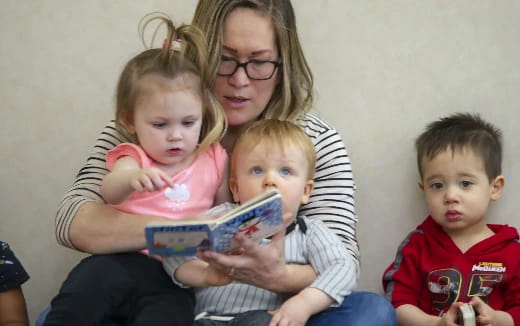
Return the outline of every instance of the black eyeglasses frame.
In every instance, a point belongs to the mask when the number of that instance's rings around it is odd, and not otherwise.
[[[246,74],[249,79],[254,80],[267,80],[271,79],[274,75],[276,71],[281,64],[281,61],[265,60],[259,60],[255,59],[242,62],[230,57],[226,57],[226,60],[230,60],[235,62],[235,68],[231,73],[225,74],[220,73],[217,71],[217,76],[228,77],[233,76],[238,70],[241,67],[243,67]],[[249,64],[253,62],[262,63],[269,63],[274,65],[273,71],[272,72],[268,77],[264,78],[252,78],[249,74],[247,67],[248,63]]]

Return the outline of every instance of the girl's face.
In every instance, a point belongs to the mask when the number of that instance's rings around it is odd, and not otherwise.
[[[199,141],[202,119],[203,108],[201,99],[189,80],[191,76],[182,76],[173,80],[152,74],[144,77],[141,82],[143,89],[142,93],[138,98],[134,110],[133,122],[127,124],[127,129],[132,133],[136,134],[140,144],[149,156],[160,165],[169,166],[174,165],[181,168],[190,164]]]
[[[234,59],[240,62],[246,62],[250,60],[260,60],[279,61],[278,50],[276,45],[274,29],[271,19],[258,11],[246,8],[237,8],[230,13],[226,19],[224,24],[222,56]],[[279,78],[278,68],[272,78],[267,80],[250,80],[246,74],[245,68],[241,67],[231,76],[217,76],[214,92],[225,111],[230,127],[245,127],[257,119],[266,107],[271,98]]]

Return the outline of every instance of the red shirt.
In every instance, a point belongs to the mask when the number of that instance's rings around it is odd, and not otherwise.
[[[399,247],[395,260],[385,271],[383,277],[383,285],[387,296],[396,308],[404,304],[411,304],[432,315],[441,315],[446,312],[452,303],[457,301],[468,302],[472,296],[479,296],[494,309],[508,312],[513,317],[515,325],[520,325],[520,245],[518,231],[512,226],[488,224],[494,235],[476,244],[463,254],[452,240],[432,218],[428,217],[425,221],[409,234]]]

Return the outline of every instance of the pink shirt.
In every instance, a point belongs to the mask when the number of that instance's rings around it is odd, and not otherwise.
[[[123,203],[111,206],[123,212],[165,217],[171,219],[177,219],[187,215],[203,213],[213,206],[215,195],[222,182],[227,154],[219,143],[215,143],[204,152],[200,153],[189,167],[179,172],[171,177],[175,187],[166,187],[156,192],[132,193]],[[130,156],[137,160],[142,167],[153,167],[158,165],[137,145],[128,143],[123,143],[107,153],[107,166],[110,171],[116,161],[123,156]]]

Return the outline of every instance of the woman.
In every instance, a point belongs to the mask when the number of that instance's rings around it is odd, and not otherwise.
[[[193,21],[207,35],[213,79],[212,84],[215,95],[225,110],[229,127],[222,144],[229,152],[238,133],[256,119],[271,118],[296,121],[314,142],[318,158],[315,181],[315,190],[308,204],[302,207],[301,213],[311,218],[322,218],[338,235],[357,263],[359,255],[355,232],[354,185],[349,158],[338,132],[316,117],[306,113],[312,106],[313,79],[298,39],[293,8],[289,0],[199,0]],[[99,183],[105,173],[105,152],[124,140],[110,123],[104,130],[96,143],[95,150],[79,173],[73,186],[61,203],[56,218],[56,237],[62,245],[97,254],[136,251],[146,246],[143,234],[144,225],[158,217],[124,214],[105,205],[99,194]],[[231,257],[209,252],[204,258],[233,273],[233,279],[282,293],[295,292],[310,284],[315,276],[311,266],[285,265],[282,244],[276,241],[265,247],[259,247],[246,239],[242,240],[244,255]],[[317,325],[344,322],[348,320],[349,325],[395,325],[393,308],[381,297],[367,292],[355,292],[346,299],[341,307],[332,308],[312,318],[308,324]]]

